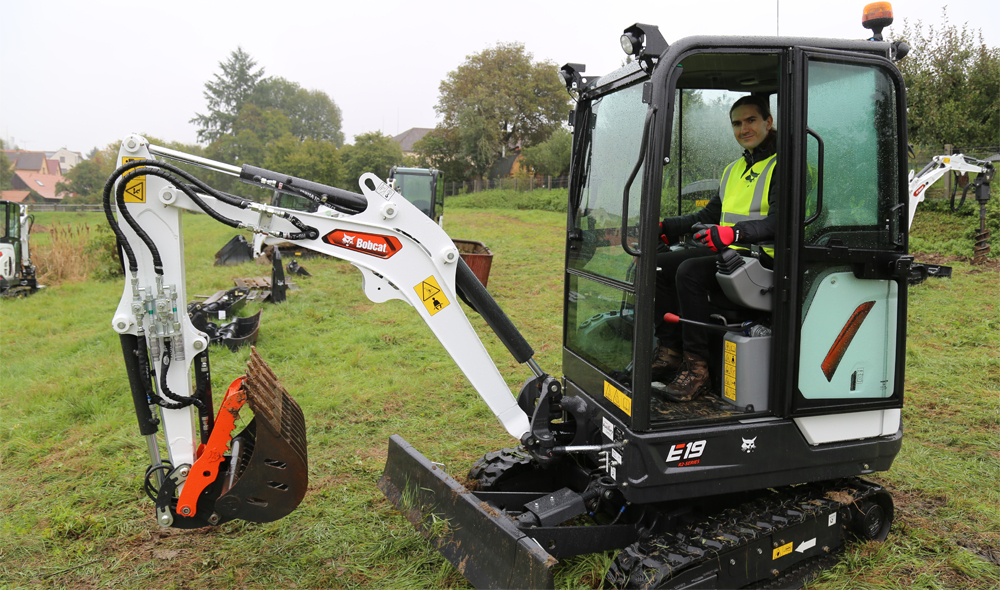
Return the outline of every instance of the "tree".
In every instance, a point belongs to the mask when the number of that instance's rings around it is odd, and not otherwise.
[[[263,78],[264,72],[263,68],[253,70],[258,63],[239,46],[231,53],[229,61],[218,63],[223,72],[214,74],[214,80],[206,82],[203,94],[207,101],[208,115],[197,114],[190,122],[195,123],[199,126],[197,136],[199,141],[212,142],[230,132],[245,104],[249,102],[259,81]]]
[[[446,179],[450,181],[460,181],[468,178],[471,168],[468,160],[462,155],[461,142],[457,130],[444,128],[439,126],[426,134],[419,140],[413,144],[413,148],[417,155],[416,167],[437,169],[441,171]]]
[[[383,135],[378,131],[373,131],[355,136],[355,143],[344,147],[342,157],[346,176],[344,186],[349,190],[358,191],[357,182],[361,175],[367,172],[371,172],[381,179],[387,179],[390,167],[401,163],[403,158],[402,151],[398,143],[393,140],[391,136]]]
[[[444,117],[440,127],[457,134],[460,140],[461,155],[469,159],[476,173],[483,175],[509,148],[524,147],[544,141],[565,119],[568,108],[568,98],[553,62],[533,62],[531,54],[526,52],[523,43],[503,43],[467,57],[465,62],[448,74],[439,87],[440,93],[436,111]]]
[[[261,108],[274,108],[280,110],[289,120],[291,134],[302,140],[311,139],[333,143],[338,148],[344,145],[341,110],[326,93],[318,90],[306,90],[298,84],[279,77],[270,77],[257,84],[252,101]]]
[[[67,191],[75,194],[69,201],[73,203],[101,203],[104,185],[114,168],[100,152],[96,157],[82,161],[75,166],[64,176],[66,182],[57,184],[56,193]]]
[[[11,184],[14,174],[14,166],[13,164],[4,152],[0,151],[0,190],[8,190],[11,188]],[[3,140],[0,140],[0,150],[6,149]]]
[[[264,167],[286,174],[332,186],[339,186],[346,181],[341,160],[341,151],[333,143],[320,141],[309,138],[301,141],[292,134],[287,134],[269,146]]]
[[[209,146],[209,152],[213,158],[238,165],[244,163],[257,165],[265,159],[267,146],[290,133],[290,123],[282,112],[272,108],[262,109],[253,104],[246,104],[241,110],[229,133],[220,137]]]
[[[948,23],[946,8],[943,8],[940,26],[929,25],[925,34],[921,20],[912,26],[905,20],[901,38],[909,43],[912,51],[898,64],[906,83],[910,142],[927,145],[958,144],[966,146],[1000,145],[1000,48],[986,46],[981,31],[971,31],[966,23],[960,28]]]
[[[562,176],[569,171],[572,143],[572,134],[566,128],[558,128],[552,134],[549,139],[535,146],[526,147],[522,151],[524,161],[537,173],[546,176]]]

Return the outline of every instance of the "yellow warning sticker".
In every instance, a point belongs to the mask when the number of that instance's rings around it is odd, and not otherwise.
[[[146,176],[141,176],[134,178],[128,182],[124,191],[124,201],[127,203],[146,203]],[[141,159],[133,157],[122,157],[122,166],[129,162]]]
[[[710,201],[706,199],[703,200],[695,200],[695,206],[698,207],[706,207]]]
[[[414,287],[416,292],[424,304],[431,316],[448,306],[450,302],[445,296],[434,276],[432,275]]]
[[[724,397],[734,402],[736,401],[736,350],[737,346],[735,342],[724,341]]]
[[[604,397],[610,401],[616,406],[620,408],[626,415],[631,416],[631,399],[621,391],[606,381],[604,383]]]
[[[788,543],[773,550],[773,560],[777,560],[779,558],[789,554],[793,551],[793,543]]]

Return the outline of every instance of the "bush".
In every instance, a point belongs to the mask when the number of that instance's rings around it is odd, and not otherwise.
[[[85,254],[90,258],[93,269],[89,276],[96,280],[106,280],[118,278],[124,275],[120,259],[120,253],[114,233],[107,225],[97,225],[94,230],[84,250]]]
[[[490,209],[505,209],[538,210],[561,212],[565,212],[567,208],[568,189],[538,190],[527,192],[501,189],[485,191],[446,198],[446,207]]]

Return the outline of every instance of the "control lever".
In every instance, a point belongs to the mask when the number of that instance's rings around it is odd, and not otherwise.
[[[682,318],[673,313],[666,313],[663,317],[664,321],[671,323],[683,323],[725,332],[743,332],[752,327],[760,323],[759,321],[750,321],[734,324],[727,323],[726,319],[722,316],[718,314],[713,314],[710,316],[720,322],[720,324],[713,324]]]

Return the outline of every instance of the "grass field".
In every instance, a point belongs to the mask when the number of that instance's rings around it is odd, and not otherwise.
[[[267,524],[229,523],[219,527],[185,531],[159,529],[140,486],[148,457],[134,418],[118,340],[109,323],[123,288],[117,281],[67,280],[27,299],[0,302],[0,367],[0,588],[467,588],[466,580],[425,542],[374,487],[383,467],[388,436],[397,433],[459,477],[481,454],[513,443],[415,313],[401,301],[374,305],[362,295],[359,272],[347,263],[326,259],[302,260],[313,277],[294,279],[301,288],[280,305],[265,305],[257,348],[307,415],[311,488],[299,509],[282,520]],[[995,264],[984,270],[953,260],[953,279],[933,279],[910,289],[904,446],[892,469],[873,478],[894,491],[898,518],[887,542],[851,545],[839,564],[809,587],[821,588],[996,588],[1000,579],[1000,275]],[[489,290],[533,345],[540,366],[559,374],[564,214],[549,211],[464,209],[448,208],[445,225],[454,238],[482,240],[495,252]],[[185,216],[189,295],[207,295],[232,286],[232,277],[266,275],[266,266],[213,267],[213,253],[233,235],[206,216]],[[927,256],[951,253],[943,245],[961,237],[970,221],[932,210],[917,213],[913,236]],[[611,555],[570,559],[556,567],[558,587],[599,587]],[[249,352],[216,347],[211,358],[216,404],[230,381],[241,374]],[[510,387],[517,389],[529,373],[515,363],[479,317],[471,318]],[[37,214],[39,225],[99,225],[101,214]],[[37,233],[32,245],[43,254],[50,237]]]

